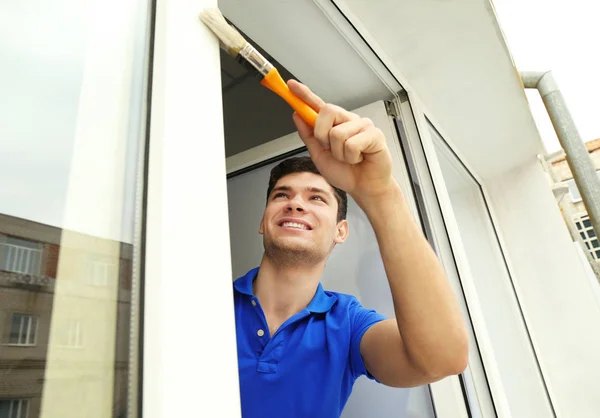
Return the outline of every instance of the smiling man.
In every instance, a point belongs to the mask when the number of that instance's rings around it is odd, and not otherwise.
[[[234,282],[234,293],[242,414],[246,418],[339,417],[357,379],[363,375],[391,387],[410,387],[429,383],[463,371],[467,365],[468,351],[467,336],[455,297],[439,262],[410,213],[399,186],[392,176],[391,159],[383,134],[370,121],[336,106],[326,104],[305,86],[290,80],[289,88],[319,113],[313,130],[295,114],[294,119],[299,134],[311,156],[285,160],[272,169],[268,186],[266,207],[258,231],[263,235],[264,255],[259,266]],[[349,233],[346,192],[352,197],[366,214],[376,234],[394,304],[395,318],[385,318],[373,310],[362,306],[354,296],[324,290],[320,282],[327,259],[336,245],[344,242]]]

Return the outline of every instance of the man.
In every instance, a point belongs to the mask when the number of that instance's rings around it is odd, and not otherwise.
[[[295,81],[289,81],[289,88],[319,113],[313,130],[296,115],[292,116],[299,134],[311,157],[286,160],[273,169],[268,189],[267,204],[258,231],[263,235],[264,253],[260,266],[234,282],[235,308],[242,414],[246,418],[339,417],[357,378],[364,375],[385,385],[396,387],[410,387],[429,383],[463,371],[467,365],[468,349],[467,336],[453,292],[438,260],[411,216],[399,186],[392,176],[391,157],[383,135],[370,121],[336,106],[326,104],[305,86]],[[350,231],[346,216],[346,191],[366,214],[376,235],[393,299],[396,319],[388,319],[364,307],[352,296],[323,290],[320,281],[327,259],[336,244],[343,243]]]

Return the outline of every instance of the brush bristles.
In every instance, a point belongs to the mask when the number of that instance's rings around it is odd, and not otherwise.
[[[239,51],[248,43],[236,29],[229,25],[219,10],[215,8],[207,9],[200,13],[200,18],[203,23],[208,26],[214,34],[218,37],[221,42],[221,47],[232,56],[236,57],[239,53]]]

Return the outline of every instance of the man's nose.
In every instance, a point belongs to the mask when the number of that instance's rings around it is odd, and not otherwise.
[[[291,212],[304,212],[305,210],[303,204],[300,199],[296,198],[289,201],[287,206],[286,207],[286,211]]]

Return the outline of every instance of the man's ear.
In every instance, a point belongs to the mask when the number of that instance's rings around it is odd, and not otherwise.
[[[347,220],[343,220],[337,223],[337,233],[334,242],[337,244],[341,244],[347,239],[349,232],[349,225]]]
[[[262,235],[264,234],[264,216],[261,220],[259,227],[259,234]]]

